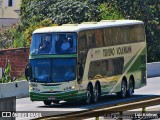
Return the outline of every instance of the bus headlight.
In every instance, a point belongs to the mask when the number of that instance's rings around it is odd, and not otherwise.
[[[75,86],[72,86],[71,89],[75,89]]]
[[[64,88],[64,90],[75,89],[75,86],[71,86],[71,87]]]

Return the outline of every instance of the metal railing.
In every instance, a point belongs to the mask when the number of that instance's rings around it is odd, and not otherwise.
[[[150,96],[150,97],[139,100],[124,102],[113,104],[109,106],[105,106],[97,108],[90,109],[88,110],[78,111],[70,113],[57,115],[39,118],[35,119],[38,120],[45,120],[43,119],[48,120],[79,120],[95,117],[96,120],[100,119],[99,118],[99,116],[103,116],[107,114],[118,113],[119,113],[120,116],[124,115],[123,114],[123,112],[130,110],[141,108],[142,108],[142,113],[146,111],[146,107],[158,105],[160,105],[160,96]]]

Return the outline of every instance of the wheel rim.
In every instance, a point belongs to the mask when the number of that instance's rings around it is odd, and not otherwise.
[[[94,92],[94,102],[97,102],[99,97],[99,90],[98,92],[99,86],[96,84]]]
[[[133,94],[133,90],[134,90],[133,86],[132,81],[130,81],[129,94],[131,97]]]
[[[122,97],[125,97],[126,96],[126,92],[127,90],[125,81],[123,81],[122,84]]]
[[[99,96],[97,88],[94,92],[94,102],[97,102],[98,100],[98,96]]]
[[[48,101],[43,101],[45,105],[51,105],[52,102]]]
[[[91,100],[91,94],[89,89],[87,92],[87,95],[86,102],[89,104]]]

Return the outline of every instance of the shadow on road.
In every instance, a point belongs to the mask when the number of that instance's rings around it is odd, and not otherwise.
[[[36,107],[41,108],[76,108],[85,109],[89,109],[97,107],[100,107],[106,105],[110,105],[108,106],[115,104],[115,105],[124,102],[122,103],[126,102],[131,101],[129,102],[135,101],[139,101],[143,99],[145,99],[143,100],[156,97],[160,97],[160,96],[156,95],[134,95],[131,97],[125,98],[121,99],[123,98],[118,98],[117,95],[107,95],[103,97],[102,96],[98,103],[95,103],[87,105],[81,101],[77,101],[67,102],[64,101],[59,103],[60,104],[53,104],[50,106],[45,105],[39,106]]]

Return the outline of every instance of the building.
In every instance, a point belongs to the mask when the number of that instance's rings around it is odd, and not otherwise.
[[[0,0],[0,31],[2,32],[3,29],[7,27],[11,27],[13,24],[21,22],[20,21],[19,17],[20,9],[20,1],[22,0]]]

